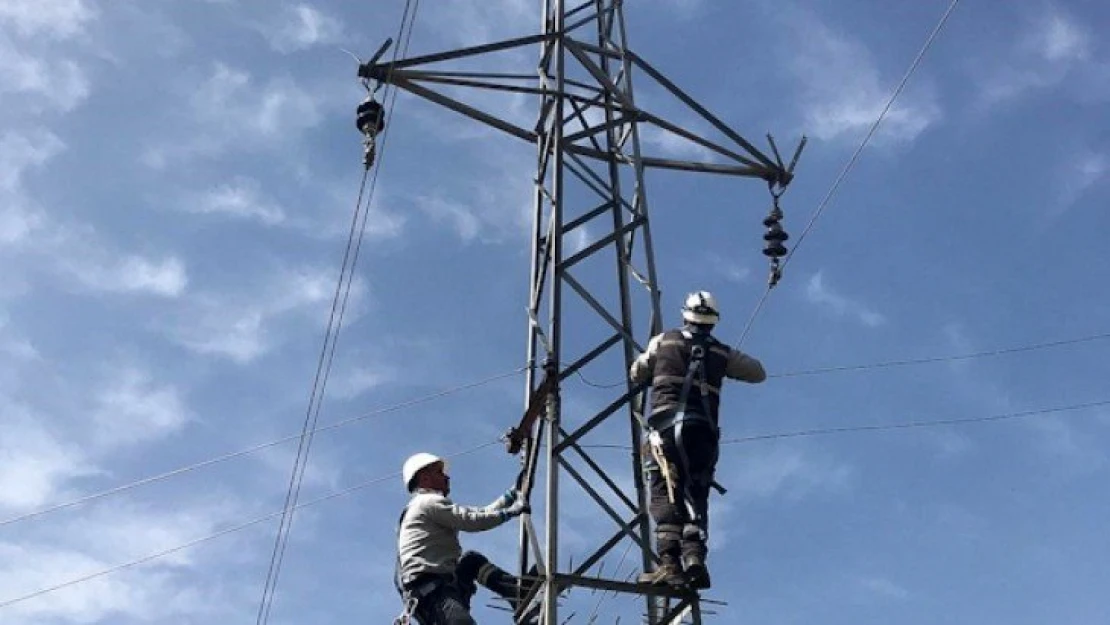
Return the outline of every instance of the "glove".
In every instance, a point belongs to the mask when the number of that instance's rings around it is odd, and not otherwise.
[[[497,508],[505,509],[517,501],[522,498],[522,494],[517,488],[511,488],[501,495],[497,504]]]
[[[511,518],[519,516],[526,513],[531,513],[530,504],[522,498],[515,501],[503,511],[507,518]]]

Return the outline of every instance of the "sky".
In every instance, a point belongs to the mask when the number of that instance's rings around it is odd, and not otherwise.
[[[263,522],[0,609],[0,620],[11,625],[250,623],[258,611],[294,457],[297,435],[304,421],[362,173],[354,110],[365,95],[349,51],[365,59],[398,29],[403,1],[3,0],[0,4],[0,596],[0,604],[265,518]],[[1104,339],[980,358],[797,376],[810,369],[959,355],[1106,334],[1110,325],[1110,271],[1104,239],[1110,223],[1110,52],[1104,38],[1110,7],[1094,0],[1010,2],[961,2],[763,305],[741,348],[764,362],[769,381],[726,388],[722,418],[724,439],[825,428],[979,417],[1107,400]],[[269,617],[270,624],[389,621],[401,608],[391,582],[396,517],[407,498],[396,472],[411,452],[452,453],[454,500],[485,505],[513,483],[519,462],[492,442],[519,418],[523,397],[534,147],[403,93],[392,104],[363,241],[318,423],[340,424],[314,437],[300,502],[361,488],[297,510]],[[730,492],[712,499],[710,600],[726,602],[707,623],[1097,624],[1108,622],[1110,408],[1095,408],[991,422],[755,440],[723,447],[717,478]],[[784,146],[810,138],[783,205],[791,249],[949,2],[640,0],[625,3],[631,47],[743,135],[763,147],[768,131]],[[758,180],[649,170],[647,188],[665,324],[676,324],[685,292],[710,289],[722,304],[718,337],[736,345],[766,284],[761,222],[771,200]],[[414,24],[410,56],[532,33],[538,28],[542,3],[522,0],[423,2]],[[616,526],[564,477],[559,570],[583,559]],[[563,415],[572,424],[609,402],[625,371],[611,358],[563,383]],[[643,602],[576,589],[560,609],[575,622],[634,622]],[[627,423],[615,421],[588,442],[621,485],[630,485]],[[636,102],[701,132],[705,126],[637,72]],[[462,539],[508,568],[516,567],[516,524]],[[5,522],[149,477],[254,447],[261,449],[85,503]],[[473,102],[527,124],[535,119],[535,101],[482,94]],[[659,135],[644,135],[653,154],[698,159],[705,154]],[[493,69],[534,70],[536,49],[489,61]],[[474,602],[478,622],[509,622],[486,592]],[[617,549],[601,573],[620,578],[639,572]],[[595,329],[570,316],[566,341],[592,341]],[[577,250],[600,235],[593,223],[569,242]]]

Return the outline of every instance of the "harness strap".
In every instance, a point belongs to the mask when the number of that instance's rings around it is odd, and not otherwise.
[[[705,362],[707,347],[711,347],[715,343],[711,336],[691,333],[685,329],[682,334],[694,343],[691,349],[691,356],[680,393],[676,412],[656,421],[652,428],[661,431],[688,419],[706,421],[716,430],[717,424],[712,420],[709,400],[706,391],[709,387]],[[695,412],[687,414],[687,406],[690,391],[696,375],[700,388],[699,395],[702,406],[701,414]]]
[[[399,550],[395,563],[394,582],[397,592],[404,597],[406,593],[403,587],[401,576],[401,564],[400,553]],[[398,520],[397,527],[398,539],[399,541],[401,528],[411,502],[411,499],[409,503],[405,505]]]
[[[706,390],[707,385],[705,361],[707,343],[712,344],[712,339],[706,335],[689,333],[685,330],[682,334],[695,343],[691,349],[691,358],[679,397],[678,410],[671,420],[674,425],[675,444],[682,469],[683,481],[683,501],[691,519],[700,527],[704,524],[704,516],[695,502],[691,488],[696,479],[704,479],[705,476],[693,476],[690,470],[690,461],[682,437],[684,422],[697,420],[707,422],[715,432],[717,427],[712,418]],[[696,374],[702,390],[699,394],[703,412],[687,414],[687,404],[690,388]]]

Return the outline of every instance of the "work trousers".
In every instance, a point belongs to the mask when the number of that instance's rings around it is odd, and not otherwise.
[[[695,557],[704,562],[707,555],[708,523],[709,519],[708,499],[718,457],[718,433],[709,423],[702,421],[684,421],[660,432],[663,454],[671,474],[674,502],[669,499],[666,477],[661,466],[654,462],[648,462],[650,489],[649,509],[656,526],[657,550],[664,564],[679,564],[680,557]]]
[[[508,600],[514,609],[519,601],[518,594],[519,584],[517,578],[492,563],[482,554],[470,550],[462,555],[452,576],[419,576],[406,587],[411,591],[430,579],[437,582],[434,590],[417,598],[417,604],[413,615],[420,625],[477,625],[470,613],[470,602],[477,590],[477,585],[481,585]]]

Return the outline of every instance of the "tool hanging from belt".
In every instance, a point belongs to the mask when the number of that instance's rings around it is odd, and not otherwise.
[[[402,613],[394,619],[393,625],[412,625],[412,618],[414,615],[417,607],[418,601],[415,597],[409,596],[405,601]]]

